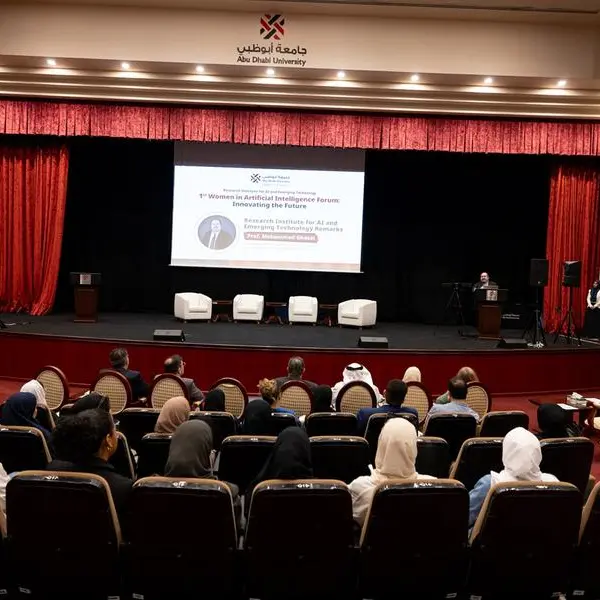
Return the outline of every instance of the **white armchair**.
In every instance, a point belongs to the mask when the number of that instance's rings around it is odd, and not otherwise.
[[[304,296],[290,296],[288,304],[288,319],[290,323],[298,322],[307,323],[316,323],[318,314],[318,301],[316,297]]]
[[[364,299],[353,299],[342,302],[338,306],[338,325],[348,325],[360,327],[366,327],[375,325],[377,314],[377,305],[376,301]]]
[[[233,303],[233,317],[234,321],[254,321],[259,322],[263,319],[264,303],[264,296],[252,294],[239,294],[235,296]]]
[[[175,294],[174,303],[174,316],[185,321],[192,320],[211,320],[212,316],[212,298],[200,293],[187,292],[185,293],[179,293]]]

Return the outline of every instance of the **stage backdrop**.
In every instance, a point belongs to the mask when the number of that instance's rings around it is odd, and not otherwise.
[[[104,311],[171,311],[175,291],[202,291],[217,299],[230,299],[237,293],[261,293],[271,300],[286,300],[292,294],[316,295],[321,302],[337,302],[354,296],[378,299],[379,319],[436,322],[442,312],[449,291],[440,287],[443,281],[474,281],[482,270],[488,270],[495,281],[511,290],[512,301],[529,300],[528,274],[530,257],[544,257],[551,161],[550,157],[464,154],[399,151],[371,151],[367,153],[363,242],[362,275],[169,267],[173,176],[173,146],[170,142],[71,138],[71,159],[63,249],[56,310],[73,310],[72,291],[67,277],[70,271],[101,271],[103,278],[100,308]]]

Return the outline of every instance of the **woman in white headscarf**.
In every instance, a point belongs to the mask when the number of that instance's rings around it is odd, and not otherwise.
[[[540,443],[537,437],[526,429],[519,427],[510,431],[503,439],[503,445],[502,460],[504,469],[498,473],[493,471],[481,478],[470,492],[470,503],[469,528],[473,528],[489,490],[498,483],[531,481],[552,482],[559,481],[554,475],[541,472],[540,465],[542,458]]]
[[[406,419],[394,418],[387,421],[380,434],[375,461],[375,470],[370,465],[371,472],[370,476],[361,476],[354,480],[349,486],[352,498],[354,519],[359,525],[363,525],[377,486],[390,480],[434,479],[434,477],[417,474],[415,467],[415,463],[417,456],[417,434],[414,426]]]
[[[34,395],[36,399],[36,406],[41,406],[47,408],[47,405],[45,391],[43,387],[39,381],[35,380],[30,380],[22,386],[20,391],[30,393]]]
[[[373,380],[370,372],[366,367],[358,363],[351,363],[344,368],[342,377],[342,381],[336,383],[332,389],[332,409],[335,410],[337,396],[342,387],[346,384],[355,381],[361,381],[368,384],[374,391],[378,402],[382,400],[383,398]]]

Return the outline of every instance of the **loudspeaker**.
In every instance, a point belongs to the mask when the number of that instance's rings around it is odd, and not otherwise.
[[[542,287],[548,285],[548,272],[549,268],[547,259],[530,259],[530,285],[536,287]]]
[[[153,339],[155,341],[162,341],[181,342],[185,341],[185,336],[184,331],[180,329],[171,330],[159,329],[154,330]]]
[[[384,337],[378,337],[360,336],[358,342],[358,347],[363,348],[388,348],[389,346],[388,338]]]
[[[520,349],[524,349],[528,348],[526,339],[518,338],[501,338],[497,344],[497,348],[515,349],[519,348]]]
[[[566,287],[580,287],[581,277],[581,261],[564,261],[563,266],[563,280],[562,285]]]

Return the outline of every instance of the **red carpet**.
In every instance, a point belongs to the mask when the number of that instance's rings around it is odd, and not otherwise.
[[[537,430],[536,407],[529,402],[526,396],[504,396],[502,397],[497,397],[493,399],[493,410],[520,410],[524,411],[529,415],[530,421],[530,430]],[[23,382],[4,379],[0,379],[0,405],[4,402],[9,395],[19,390]],[[594,461],[592,468],[592,473],[600,482],[600,445],[597,445]],[[545,394],[541,395],[536,395],[536,398],[548,401],[552,400],[559,401],[564,400],[564,394]],[[600,390],[579,390],[580,393],[593,397],[600,397]],[[71,385],[70,390],[72,394],[85,391],[85,387]]]

